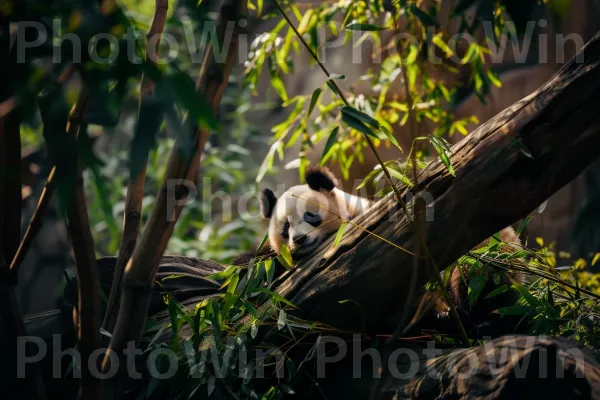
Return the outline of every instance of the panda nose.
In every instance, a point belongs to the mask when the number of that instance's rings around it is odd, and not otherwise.
[[[307,235],[299,235],[293,237],[293,242],[297,245],[303,245],[307,238]]]

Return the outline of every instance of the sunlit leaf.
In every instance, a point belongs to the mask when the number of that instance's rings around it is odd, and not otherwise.
[[[380,125],[380,129],[386,136],[391,143],[401,150],[402,150],[398,142],[391,132],[385,127],[382,125]]]
[[[364,23],[354,22],[345,26],[344,29],[348,30],[359,31],[380,31],[389,29],[389,28],[382,26],[375,25]]]
[[[280,255],[281,257],[287,265],[287,268],[292,268],[293,264],[292,258],[290,250],[288,246],[284,244],[282,244],[280,248]]]
[[[288,97],[286,89],[284,84],[282,80],[279,76],[275,75],[273,75],[270,80],[272,85],[278,94],[284,102],[288,102]]]
[[[339,131],[339,126],[336,126],[330,133],[323,151],[321,158],[321,164],[323,164],[336,141],[337,141],[337,135]]]
[[[278,319],[277,322],[278,330],[280,330],[285,327],[286,323],[286,314],[284,310],[282,308],[279,313]]]
[[[441,160],[446,167],[449,173],[453,176],[455,176],[455,172],[452,166],[449,155],[450,151],[448,145],[440,138],[434,136],[430,136],[429,139]]]
[[[338,246],[341,240],[342,239],[348,224],[347,220],[346,222],[345,220],[340,226],[336,234],[336,235],[333,246],[336,247]]]

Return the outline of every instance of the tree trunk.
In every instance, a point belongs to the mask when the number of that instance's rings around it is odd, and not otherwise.
[[[453,147],[452,162],[456,176],[451,175],[440,161],[434,162],[420,173],[419,180],[427,206],[426,243],[437,265],[446,267],[482,240],[530,213],[546,199],[574,178],[597,157],[600,144],[600,114],[597,109],[597,100],[600,96],[600,35],[596,35],[577,57],[564,66],[558,73],[537,91],[503,111]],[[312,321],[318,321],[343,329],[359,329],[363,320],[370,332],[392,332],[406,302],[410,284],[422,285],[431,276],[421,269],[413,271],[413,256],[355,227],[350,227],[337,249],[332,248],[333,238],[327,241],[313,257],[302,261],[297,269],[286,275],[277,291],[298,306],[297,315]],[[372,211],[356,220],[357,224],[410,251],[414,251],[413,234],[405,214],[390,198],[379,201]],[[418,274],[415,281],[411,282],[412,273]],[[347,298],[353,301],[339,303]]]

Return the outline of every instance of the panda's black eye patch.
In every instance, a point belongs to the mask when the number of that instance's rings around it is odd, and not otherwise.
[[[322,223],[322,219],[320,215],[316,214],[313,214],[309,212],[305,212],[303,216],[304,221],[315,227],[317,227]]]
[[[290,225],[289,221],[286,221],[284,224],[282,232],[283,239],[284,238],[286,239],[289,238],[289,231]]]

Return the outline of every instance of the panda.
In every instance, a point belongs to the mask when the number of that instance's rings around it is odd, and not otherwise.
[[[269,220],[268,233],[268,241],[260,251],[255,250],[236,257],[231,264],[242,266],[260,258],[273,258],[280,254],[284,245],[288,247],[294,260],[312,254],[332,234],[337,232],[342,222],[353,218],[369,210],[374,204],[371,200],[348,193],[338,189],[338,180],[326,167],[312,166],[307,169],[305,176],[306,184],[291,187],[278,198],[269,188],[262,190],[260,200],[262,216]],[[482,269],[488,277],[486,286],[479,295],[479,299],[473,307],[469,307],[468,298],[470,267],[454,264],[447,287],[450,297],[469,332],[474,336],[485,334],[496,336],[514,326],[503,321],[490,321],[489,315],[498,308],[513,305],[520,295],[512,289],[490,299],[486,299],[487,295],[500,286],[506,284],[510,287],[512,278],[522,282],[522,275],[504,275],[497,284],[491,277],[494,271],[491,267]],[[435,306],[429,310],[417,328],[449,331],[455,328],[454,322],[450,320],[447,304],[438,299]],[[499,232],[499,238],[503,243],[503,249],[508,250],[513,245],[520,245],[520,240],[510,225]],[[421,298],[421,304],[435,298],[433,292],[425,292]],[[282,265],[276,259],[276,271],[278,275],[285,271]],[[477,245],[475,249],[486,245],[485,241]]]
[[[233,265],[246,265],[252,258],[273,256],[280,254],[283,246],[287,246],[291,252],[292,258],[297,259],[312,253],[332,234],[338,231],[340,226],[344,220],[349,220],[366,211],[372,206],[373,202],[365,198],[353,195],[337,188],[338,180],[326,167],[318,166],[310,166],[305,173],[306,184],[291,187],[278,198],[272,190],[267,188],[262,190],[260,201],[262,217],[269,220],[268,233],[268,241],[260,252],[253,251],[237,257],[232,261]]]

